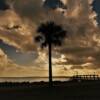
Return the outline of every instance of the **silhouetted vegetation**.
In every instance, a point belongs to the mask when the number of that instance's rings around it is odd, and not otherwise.
[[[43,23],[39,26],[37,30],[38,34],[35,38],[35,41],[40,43],[41,48],[48,47],[48,52],[49,58],[48,56],[49,60],[49,85],[52,86],[52,47],[55,46],[61,46],[63,41],[66,37],[66,31],[60,26],[62,25],[58,25],[53,22],[54,21],[48,21],[50,22]]]
[[[72,81],[64,81],[66,82],[57,81],[52,84],[54,84],[52,88],[49,88],[48,86],[48,82],[36,82],[32,83],[26,82],[21,83],[15,82],[16,83],[8,82],[0,83],[0,96],[1,100],[100,100],[100,80],[88,80],[80,81],[72,80],[74,81],[70,80]]]

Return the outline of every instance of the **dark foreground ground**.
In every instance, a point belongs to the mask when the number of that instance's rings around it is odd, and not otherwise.
[[[84,82],[56,82],[52,83],[55,85],[52,88],[48,87],[48,83],[43,82],[37,83],[0,83],[0,100],[100,100],[100,81],[86,81]]]

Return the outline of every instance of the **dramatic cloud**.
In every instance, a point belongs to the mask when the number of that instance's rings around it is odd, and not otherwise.
[[[4,52],[0,49],[0,66],[2,67],[7,65],[8,61],[7,62],[7,57]]]
[[[44,50],[44,52],[38,49],[38,45],[34,42],[34,37],[36,34],[36,30],[39,24],[44,21],[51,20],[55,21],[55,23],[60,24],[61,24],[68,34],[68,36],[63,44],[63,46],[58,48],[54,48],[53,55],[53,68],[55,75],[59,75],[63,74],[63,76],[68,69],[72,73],[71,71],[77,70],[81,72],[83,69],[85,74],[87,68],[87,72],[92,69],[91,73],[94,70],[99,71],[100,65],[100,61],[99,63],[100,57],[100,53],[99,55],[100,49],[100,34],[99,36],[100,31],[97,20],[96,21],[97,16],[96,12],[93,9],[93,5],[92,7],[93,0],[60,0],[61,5],[57,4],[56,2],[52,3],[53,1],[48,0],[48,3],[45,3],[45,7],[43,0],[7,0],[2,3],[10,6],[10,9],[4,10],[5,11],[0,11],[0,39],[5,43],[17,49],[15,50],[22,51],[26,51],[22,53],[31,52],[35,52],[37,56],[33,61],[32,66],[38,66],[37,68],[42,66],[44,71],[45,69],[47,72],[47,66],[48,62],[47,57],[47,49]],[[52,9],[53,6],[56,9]],[[31,54],[30,56],[27,57],[31,57]],[[57,0],[58,3],[59,0]],[[48,8],[50,9],[45,9]],[[26,56],[21,56],[24,57]]]
[[[34,24],[31,26],[31,23],[28,24],[27,22],[22,22],[21,18],[14,12],[12,11],[5,11],[7,12],[3,12],[1,16],[0,17],[1,21],[2,20],[0,23],[0,39],[1,39],[8,44],[11,45],[15,46],[15,47],[24,51],[33,51],[35,49],[35,45],[33,43],[33,36],[35,28],[34,26],[33,28]]]
[[[18,15],[24,19],[25,18],[29,19],[33,21],[33,23],[37,23],[36,24],[41,21],[41,18],[43,21],[44,15],[43,0],[27,0],[29,1],[25,0],[16,0],[13,4],[13,10],[18,14],[20,14]]]
[[[95,69],[100,68],[100,62],[99,64],[100,57],[99,59],[100,45],[99,39],[100,35],[99,36],[100,31],[99,28],[97,20],[96,22],[96,17],[97,15],[93,10],[91,5],[93,1],[94,0],[83,0],[85,1],[79,0],[74,0],[76,1],[70,0],[66,0],[66,2],[63,2],[67,5],[67,9],[64,13],[64,16],[59,13],[60,11],[62,14],[62,10],[58,10],[58,8],[56,12],[49,13],[55,17],[49,17],[54,20],[58,23],[61,23],[67,31],[68,33],[68,39],[67,37],[66,41],[62,47],[60,48],[59,53],[59,54],[63,53],[65,57],[61,62],[61,59],[59,60],[57,64],[62,64],[62,66],[66,66],[65,67],[70,65],[73,66],[69,68],[76,69],[85,69],[83,68]],[[59,20],[62,19],[62,21]]]
[[[34,36],[36,32],[37,24],[41,21],[42,15],[42,13],[44,17],[43,11],[42,8],[43,10],[42,4],[42,0],[38,0],[36,1],[32,0],[26,1],[28,0],[16,0],[18,1],[14,0],[13,1],[11,0],[6,0],[5,4],[6,3],[9,4],[10,8],[10,9],[6,11],[0,12],[0,20],[1,18],[0,27],[0,39],[1,39],[8,44],[13,46],[23,51],[34,51],[36,49],[34,41]]]
[[[39,76],[39,75],[44,76],[46,75],[47,77],[47,70],[44,69],[42,70],[41,71],[42,67],[38,67],[34,66],[35,67],[31,66],[29,67],[25,66],[21,66],[17,64],[16,64],[11,60],[10,60],[6,54],[0,49],[0,77],[26,77]]]

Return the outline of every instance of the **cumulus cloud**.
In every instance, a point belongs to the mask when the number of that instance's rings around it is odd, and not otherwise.
[[[30,67],[24,66],[19,65],[15,63],[10,59],[9,58],[3,51],[4,50],[0,49],[0,77],[26,77],[39,76],[39,75],[43,76],[47,76],[48,75],[46,70],[44,68],[43,71],[41,67],[31,66]]]
[[[43,11],[42,8],[43,10],[42,4],[42,0],[38,0],[36,1],[32,0],[26,1],[28,0],[16,0],[18,1],[14,0],[13,1],[11,0],[6,0],[5,3],[9,4],[10,7],[11,8],[5,11],[0,12],[0,18],[2,21],[0,23],[0,39],[7,43],[9,45],[11,45],[15,47],[20,50],[25,51],[34,51],[36,49],[34,41],[34,39],[33,39],[36,32],[36,28],[39,21],[40,22],[42,17],[42,13],[44,17]]]
[[[33,36],[35,28],[35,27],[34,25],[30,23],[28,24],[27,20],[26,22],[22,22],[21,18],[13,11],[5,11],[7,12],[3,12],[0,17],[0,18],[2,21],[0,23],[0,39],[7,43],[8,44],[13,46],[21,50],[26,51],[31,51],[35,49],[35,45],[33,43]]]
[[[7,55],[5,55],[5,54],[0,48],[0,66],[2,66],[2,67],[7,65],[8,61],[7,60]]]
[[[62,3],[68,8],[63,10],[63,7],[57,8],[53,10],[53,9],[45,9],[45,7],[43,7],[43,1],[41,0],[12,0],[7,0],[7,2],[10,6],[10,9],[5,11],[0,12],[0,20],[1,18],[0,27],[0,39],[2,40],[9,45],[11,45],[22,51],[32,51],[36,50],[39,55],[38,59],[33,63],[36,65],[43,66],[47,66],[47,54],[46,56],[47,51],[45,50],[44,49],[45,53],[46,54],[41,56],[36,48],[38,48],[34,42],[33,41],[34,37],[36,33],[36,30],[39,24],[43,21],[52,20],[59,24],[61,24],[68,34],[68,36],[63,44],[64,45],[60,48],[54,48],[53,57],[53,62],[54,66],[59,65],[64,66],[60,69],[63,70],[62,68],[73,69],[71,70],[78,69],[85,69],[83,68],[95,69],[99,68],[100,62],[99,64],[100,57],[99,53],[100,49],[100,34],[99,36],[100,31],[98,27],[98,23],[96,20],[97,15],[95,11],[93,11],[93,9],[91,5],[93,1],[94,0],[60,0],[63,2]],[[49,8],[53,8],[49,4]],[[40,57],[45,56],[44,59]],[[59,70],[58,73],[60,73]],[[62,70],[61,73],[63,72]]]
[[[29,1],[25,0],[16,0],[13,4],[13,9],[16,13],[20,14],[18,15],[20,16],[24,19],[25,18],[29,19],[33,21],[33,23],[37,23],[36,24],[41,21],[42,18],[44,18],[44,11],[43,4],[43,0],[27,0]]]
[[[38,65],[36,66],[31,66],[29,67],[25,66],[21,66],[17,64],[16,64],[10,59],[8,57],[3,51],[3,50],[0,49],[0,61],[3,61],[1,62],[0,63],[0,77],[25,77],[40,76],[48,76],[48,73],[47,60],[44,65],[43,61],[44,63],[43,57],[46,57],[45,52],[43,55],[40,51],[40,55],[38,59],[35,63],[39,64],[39,66]],[[64,61],[65,57],[63,54],[60,59],[57,61],[57,60],[53,62],[56,65],[52,65],[54,66],[53,69],[53,75],[56,76],[61,76],[59,75],[63,76],[67,75],[69,76],[77,74],[77,73],[82,74],[89,74],[89,73],[91,74],[95,72],[99,74],[100,74],[100,70],[98,69],[90,69],[92,68],[88,66],[92,65],[90,66],[94,65],[90,63],[82,64],[81,66],[77,65],[69,65],[62,67],[62,64],[60,65],[61,64],[57,65],[56,63],[59,61],[65,62]],[[42,62],[40,63],[39,62],[39,58]],[[93,58],[90,58],[92,57],[88,58],[90,60]],[[42,54],[42,58],[41,56]],[[40,65],[41,64],[41,67]]]
[[[93,1],[94,0],[74,0],[76,1],[70,0],[62,0],[62,3],[63,1],[66,6],[67,4],[67,10],[63,13],[62,14],[62,10],[58,10],[50,12],[50,16],[52,17],[49,17],[50,19],[55,21],[57,23],[61,23],[63,27],[67,30],[68,36],[68,37],[65,42],[63,46],[58,51],[61,55],[61,53],[65,55],[64,61],[66,62],[61,62],[61,58],[59,61],[61,64],[66,66],[71,65],[74,67],[72,68],[82,68],[82,69],[86,67],[92,69],[99,68],[100,63],[99,62],[99,57],[95,56],[98,55],[99,55],[100,48],[99,45],[99,36],[100,30],[99,32],[98,22],[96,20],[97,15],[93,9],[92,5]],[[56,48],[55,52],[57,50]],[[60,21],[61,20],[63,21]]]

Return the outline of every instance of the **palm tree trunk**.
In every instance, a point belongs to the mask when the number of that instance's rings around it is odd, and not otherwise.
[[[52,79],[52,46],[50,42],[48,46],[49,58],[48,56],[49,64],[49,85],[51,88],[53,84]]]

